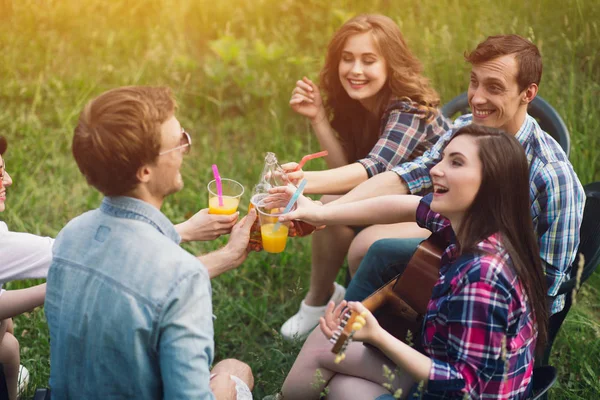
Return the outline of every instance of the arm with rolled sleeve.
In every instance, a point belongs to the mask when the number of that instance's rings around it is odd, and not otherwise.
[[[430,169],[438,163],[441,159],[441,155],[444,148],[452,137],[455,131],[451,130],[443,135],[432,147],[421,156],[410,162],[404,163],[392,169],[406,184],[411,194],[422,194],[432,186],[430,175]]]
[[[424,141],[426,136],[426,131],[420,126],[423,122],[422,116],[417,114],[395,110],[389,114],[384,130],[377,142],[366,157],[358,161],[366,170],[369,178],[382,172],[390,170],[395,166],[407,161],[420,143]]]
[[[210,375],[209,367],[213,361],[214,349],[212,311],[210,281],[206,271],[203,267],[201,270],[181,279],[170,293],[165,303],[159,319],[159,351],[161,375],[163,382],[164,400],[181,399],[215,399],[209,385]]]
[[[432,186],[430,175],[430,169],[438,163],[441,159],[443,150],[458,129],[472,123],[472,114],[467,114],[459,117],[454,121],[452,129],[448,130],[444,135],[442,135],[434,145],[420,157],[410,162],[399,165],[392,170],[406,183],[409,193],[412,194],[424,195]]]
[[[493,375],[502,375],[506,366],[502,356],[508,324],[508,311],[510,299],[510,295],[501,288],[486,282],[477,281],[466,285],[449,299],[447,322],[448,331],[447,352],[448,362],[433,358],[433,362],[426,391],[433,393],[450,392],[458,392],[462,395],[468,393],[471,398],[478,398],[486,386],[491,382]]]
[[[555,162],[546,165],[534,172],[533,183],[536,193],[532,203],[532,214],[534,222],[534,227],[539,240],[540,253],[545,271],[549,296],[556,296],[561,283],[568,278],[571,265],[575,258],[576,252],[580,242],[579,231],[581,225],[585,200],[584,191],[570,165],[564,162]],[[552,311],[556,312],[562,310],[562,301],[552,306]]]

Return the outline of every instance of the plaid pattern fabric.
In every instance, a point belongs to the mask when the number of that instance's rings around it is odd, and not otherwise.
[[[440,136],[451,127],[450,123],[439,111],[433,120],[428,123],[425,113],[417,108],[416,104],[406,101],[395,99],[390,102],[381,120],[380,137],[366,158],[357,161],[364,166],[369,177],[391,169],[395,166],[413,159],[422,154],[429,148],[436,143]]]
[[[530,184],[531,212],[540,250],[540,254],[547,278],[549,297],[555,297],[562,282],[569,278],[573,262],[580,242],[579,231],[582,220],[585,201],[585,194],[583,188],[566,155],[554,139],[541,130],[535,119],[528,115],[515,137],[523,145],[530,167]],[[453,129],[445,133],[431,149],[414,161],[397,166],[393,169],[407,184],[412,194],[424,194],[430,192],[432,187],[429,171],[441,158],[441,152],[457,129],[473,122],[470,114],[459,117],[455,122]],[[555,298],[551,308],[552,315],[563,309],[565,298],[563,294]]]
[[[431,193],[422,200],[417,211],[417,222],[423,227],[440,234],[451,244],[443,255],[439,279],[434,288],[424,321],[422,340],[424,351],[433,361],[423,398],[476,399],[524,399],[529,394],[534,362],[534,355],[537,333],[534,319],[525,292],[513,270],[511,260],[497,233],[476,245],[482,253],[458,255],[454,233],[449,221],[429,208],[432,197]]]

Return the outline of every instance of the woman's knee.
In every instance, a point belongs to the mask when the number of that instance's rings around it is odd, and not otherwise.
[[[0,363],[7,364],[20,365],[20,348],[19,343],[15,336],[10,333],[6,332],[0,345]]]
[[[247,364],[239,360],[235,359],[226,359],[221,361],[215,365],[211,372],[214,373],[224,373],[235,376],[239,378],[246,383],[252,391],[254,384],[254,380],[251,367]]]
[[[296,359],[283,384],[282,391],[285,400],[319,398],[319,394],[334,373],[323,365],[323,361],[322,357],[332,358],[330,341],[321,333],[319,326],[311,332]]]

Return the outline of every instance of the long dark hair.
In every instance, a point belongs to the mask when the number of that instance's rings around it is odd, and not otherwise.
[[[391,19],[382,15],[367,14],[357,16],[347,21],[334,35],[329,44],[324,67],[320,74],[320,83],[325,95],[325,107],[332,119],[331,125],[338,133],[347,156],[350,161],[363,158],[375,144],[379,135],[380,120],[391,97],[394,96],[412,101],[422,113],[423,118],[431,119],[437,112],[436,108],[440,102],[439,95],[430,85],[429,80],[422,75],[422,64],[410,51],[397,24]],[[350,98],[341,84],[338,71],[342,51],[348,37],[366,32],[370,32],[387,65],[388,80],[376,97],[376,111],[374,115],[363,107],[358,101]]]
[[[546,346],[548,314],[547,286],[541,263],[539,248],[530,212],[530,201],[529,167],[523,147],[515,137],[497,129],[472,124],[459,129],[454,136],[467,135],[474,137],[478,145],[482,169],[481,185],[472,204],[466,212],[457,234],[462,252],[475,252],[478,243],[495,233],[500,233],[502,243],[512,260],[513,266],[531,304],[537,324],[538,332],[536,351],[540,354]]]

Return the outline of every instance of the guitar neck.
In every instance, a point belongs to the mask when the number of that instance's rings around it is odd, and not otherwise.
[[[330,339],[334,344],[332,351],[333,353],[338,354],[344,351],[352,332],[352,325],[359,314],[354,311],[348,311],[345,315],[339,328],[340,328],[339,332]],[[397,276],[361,302],[369,311],[373,312],[386,304],[390,298],[394,297],[393,288],[398,278]]]
[[[364,300],[363,299],[362,303],[369,311],[374,312],[382,306],[388,301],[390,296],[393,295],[393,288],[398,278],[399,277],[395,277]]]
[[[439,276],[439,268],[442,255],[446,246],[446,242],[436,234],[432,234],[429,238],[420,244],[402,274],[398,275],[365,299],[362,303],[369,311],[374,312],[389,303],[395,313],[416,320],[419,316],[424,314],[434,286]],[[343,354],[353,335],[352,326],[359,313],[353,312],[347,312],[344,316],[339,327],[330,340],[334,345],[331,351],[339,355]]]

